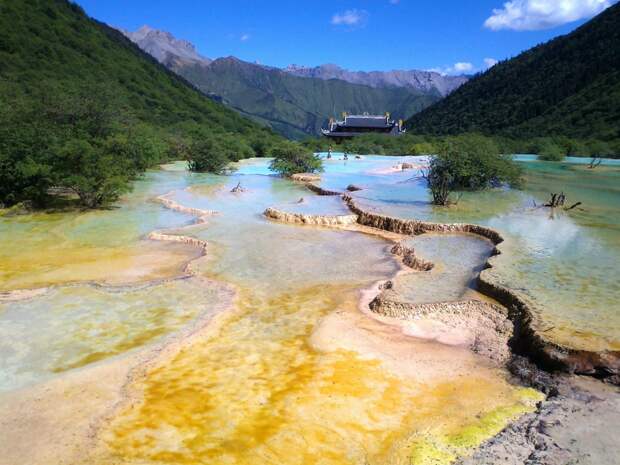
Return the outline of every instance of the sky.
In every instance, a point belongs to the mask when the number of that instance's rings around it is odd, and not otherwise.
[[[535,45],[571,31],[618,0],[407,0],[160,0],[76,0],[89,15],[112,26],[134,31],[144,24],[173,33],[175,37],[191,41],[201,54],[210,58],[234,56],[247,61],[282,67],[292,64],[310,66],[331,63],[353,70],[431,69],[448,74],[468,74],[483,70],[500,60],[510,58]]]

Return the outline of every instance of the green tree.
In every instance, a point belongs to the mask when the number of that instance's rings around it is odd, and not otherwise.
[[[270,169],[282,175],[287,176],[297,173],[313,173],[323,170],[322,162],[320,158],[304,146],[300,144],[292,142],[285,142],[275,146],[272,150],[271,154],[274,158],[270,165]]]
[[[188,167],[190,171],[199,172],[210,172],[218,174],[222,172],[230,161],[226,155],[222,147],[216,138],[212,137],[196,141],[192,143],[187,152]]]
[[[60,190],[51,187],[63,187],[77,193],[80,205],[96,207],[112,201],[132,186],[131,182],[146,169],[172,157],[176,159],[189,158],[188,152],[206,138],[216,138],[226,159],[211,161],[214,170],[229,160],[255,155],[253,144],[263,152],[280,139],[268,129],[211,100],[141,51],[120,32],[90,18],[75,4],[65,0],[25,2],[18,0],[5,0],[0,8],[0,204],[7,206],[28,200],[38,207],[48,206]]]
[[[550,141],[548,141],[539,149],[538,154],[538,159],[546,161],[562,161],[565,157],[566,153],[564,149],[555,143]]]
[[[461,136],[449,137],[437,145],[437,155],[431,156],[428,171],[425,175],[433,198],[433,203],[437,205],[446,205],[450,203],[450,193],[455,190],[478,190],[498,186],[505,183],[514,186],[519,186],[521,181],[521,169],[512,159],[499,153],[499,149],[493,140],[479,135],[470,134]]]
[[[57,153],[58,160],[53,175],[56,186],[72,190],[79,197],[81,205],[88,208],[95,208],[103,206],[117,200],[124,193],[130,191],[130,182],[136,174],[136,169],[131,160],[126,159],[121,152],[113,152],[104,145],[100,146],[94,145],[84,140],[70,140]]]
[[[436,153],[436,148],[434,144],[429,142],[420,142],[412,145],[409,150],[409,154],[414,155],[430,155]]]

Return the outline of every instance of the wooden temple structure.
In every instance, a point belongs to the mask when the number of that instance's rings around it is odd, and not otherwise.
[[[374,133],[395,136],[401,135],[405,130],[402,125],[402,120],[397,122],[391,119],[389,113],[382,115],[370,115],[367,113],[360,115],[349,115],[343,112],[343,120],[337,121],[331,118],[327,129],[321,129],[322,135],[336,141],[347,139],[361,135],[370,133]]]

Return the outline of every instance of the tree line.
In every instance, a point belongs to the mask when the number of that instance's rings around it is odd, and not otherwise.
[[[492,141],[497,146],[499,153],[510,154],[535,154],[544,159],[559,160],[566,156],[589,157],[620,158],[620,147],[595,139],[577,139],[561,136],[538,137],[523,139],[519,139],[502,136],[490,136],[477,133],[462,133],[466,136],[479,136]],[[398,137],[389,136],[378,134],[366,134],[342,142],[338,144],[325,138],[314,138],[303,141],[303,145],[317,152],[325,152],[331,147],[336,151],[359,154],[394,155],[426,155],[435,153],[440,143],[452,136],[406,134]]]

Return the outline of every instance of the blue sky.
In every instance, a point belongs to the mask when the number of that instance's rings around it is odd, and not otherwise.
[[[200,53],[211,58],[233,55],[244,60],[282,67],[292,63],[310,66],[331,62],[353,70],[435,69],[454,74],[484,69],[492,59],[509,58],[530,47],[572,30],[616,0],[513,0],[505,4],[500,0],[301,0],[294,1],[274,0],[174,0],[77,0],[90,16],[116,27],[134,30],[145,24],[168,31],[195,44]]]

